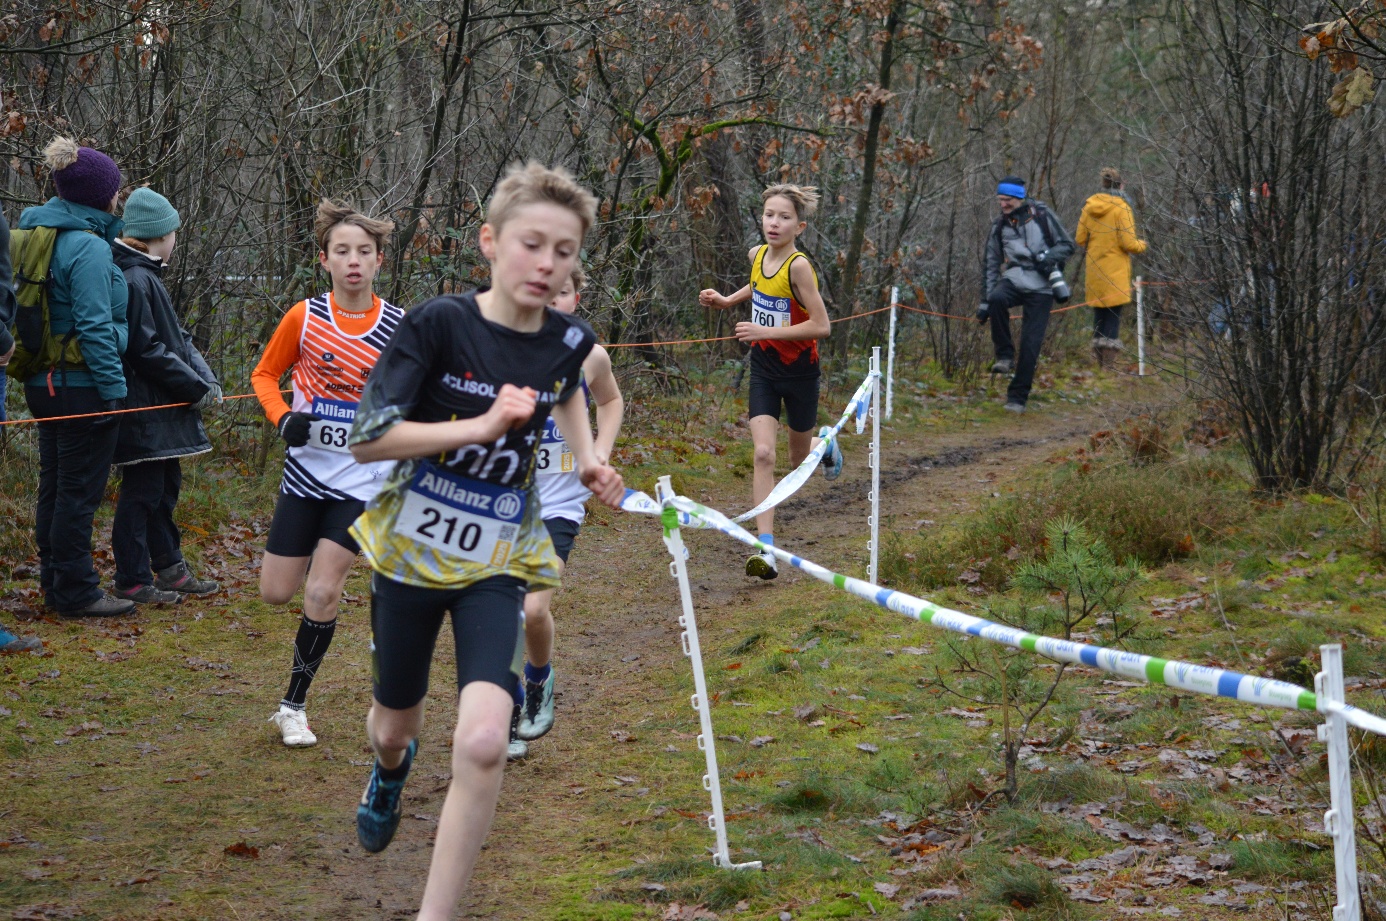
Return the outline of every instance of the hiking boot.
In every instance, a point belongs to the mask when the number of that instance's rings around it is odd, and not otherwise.
[[[97,599],[82,607],[69,610],[62,610],[58,612],[61,616],[71,618],[120,616],[132,613],[136,608],[135,602],[127,599],[118,598],[107,592],[102,592]]]
[[[385,780],[380,777],[378,759],[373,767],[368,783],[357,809],[357,823],[358,841],[367,852],[376,853],[384,850],[391,842],[399,824],[402,813],[402,792],[409,768],[418,748],[418,740],[414,739],[405,751],[402,766],[406,773],[406,778],[395,780]]]
[[[837,437],[834,435],[820,465],[827,480],[834,480],[841,475],[843,467],[843,456],[839,446]],[[820,429],[819,435],[820,439],[826,439],[831,429],[827,425]]]
[[[764,580],[774,579],[778,576],[777,561],[773,553],[768,551],[750,556],[747,560],[745,570],[748,576],[758,577]]]
[[[19,654],[34,651],[40,651],[44,648],[42,640],[36,636],[17,636],[0,627],[0,654]]]
[[[522,708],[519,704],[513,708],[510,726],[510,738],[507,750],[507,762],[522,760],[528,756],[529,747],[527,742],[518,736],[518,729],[522,716]]]
[[[175,591],[165,591],[153,585],[146,584],[125,588],[115,587],[112,592],[117,598],[131,601],[138,605],[151,604],[177,604],[183,600],[183,595]]]
[[[1117,360],[1124,347],[1119,339],[1104,337],[1095,337],[1093,341],[1093,352],[1100,369],[1107,369]]]
[[[1008,374],[1012,373],[1013,363],[1011,359],[997,359],[991,367],[991,373],[996,374]]]
[[[288,747],[308,747],[316,744],[317,738],[308,726],[305,710],[300,710],[281,705],[277,712],[270,717],[268,721],[277,725],[281,733],[283,744]]]
[[[1026,405],[1015,401],[1009,401],[1003,405],[1003,409],[1010,412],[1018,414],[1022,414],[1026,412]]]
[[[161,590],[177,592],[185,594],[206,594],[218,591],[220,587],[217,582],[196,578],[190,571],[185,561],[180,561],[159,571],[156,576],[155,587]]]
[[[530,741],[538,739],[550,731],[553,725],[555,712],[554,699],[554,672],[551,667],[547,678],[542,682],[533,682],[526,679],[522,716],[515,733],[519,740]]]

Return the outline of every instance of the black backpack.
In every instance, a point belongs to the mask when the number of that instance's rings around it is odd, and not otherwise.
[[[1032,219],[1039,224],[1046,247],[1052,249],[1056,241],[1056,236],[1052,223],[1055,219],[1047,206],[1042,201],[1035,199],[1027,199],[1027,205],[1031,209]],[[1007,216],[1001,215],[995,220],[992,235],[998,248],[1002,246],[1001,233]],[[1066,260],[1057,263],[1059,270],[1064,271]]]

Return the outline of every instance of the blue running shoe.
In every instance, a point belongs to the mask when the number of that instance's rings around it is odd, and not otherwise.
[[[821,463],[825,478],[830,481],[836,479],[841,475],[843,467],[843,456],[836,436],[834,436]],[[819,437],[826,440],[831,429],[827,426],[820,428]]]
[[[367,786],[357,810],[357,829],[359,842],[367,852],[376,853],[384,850],[392,840],[402,816],[402,795],[405,779],[385,780],[379,776],[379,765],[378,760],[372,770]],[[405,753],[402,767],[407,772],[418,749],[418,739],[411,742]]]

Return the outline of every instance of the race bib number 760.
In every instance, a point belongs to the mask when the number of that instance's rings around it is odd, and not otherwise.
[[[752,322],[758,325],[777,328],[792,326],[791,309],[791,302],[789,298],[777,297],[772,297],[753,289],[752,294]]]

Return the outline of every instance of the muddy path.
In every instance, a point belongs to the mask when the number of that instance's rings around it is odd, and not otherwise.
[[[688,668],[679,646],[678,597],[655,520],[617,514],[584,526],[554,608],[557,624],[558,715],[553,733],[533,745],[531,759],[509,767],[496,819],[461,917],[504,920],[527,918],[545,898],[534,886],[562,869],[599,865],[616,831],[604,817],[603,798],[587,795],[580,782],[611,739],[631,730],[652,709],[650,676]],[[969,511],[1039,463],[1086,443],[1089,436],[1129,415],[1151,391],[1138,381],[1127,381],[1118,396],[1100,403],[1049,403],[1023,416],[964,423],[954,431],[916,435],[923,427],[883,426],[882,533],[917,530],[924,521],[941,524]],[[437,756],[452,720],[442,708],[431,713],[424,746],[434,751],[405,799],[405,823],[394,845],[380,857],[363,855],[343,822],[331,867],[333,917],[410,917],[427,871],[428,843],[446,789],[445,763]],[[847,468],[836,484],[816,477],[777,511],[776,533],[783,546],[835,570],[865,576],[869,477],[867,435],[845,438]],[[756,610],[775,603],[809,578],[789,569],[769,583],[744,577],[745,548],[718,533],[684,532],[693,558],[690,573],[701,630],[706,634],[755,616]],[[725,487],[694,497],[725,511],[738,512],[749,504],[749,480],[727,480]],[[441,640],[434,686],[447,680],[445,641]],[[688,709],[688,733],[696,733],[696,715]],[[629,484],[653,493],[653,482]]]

